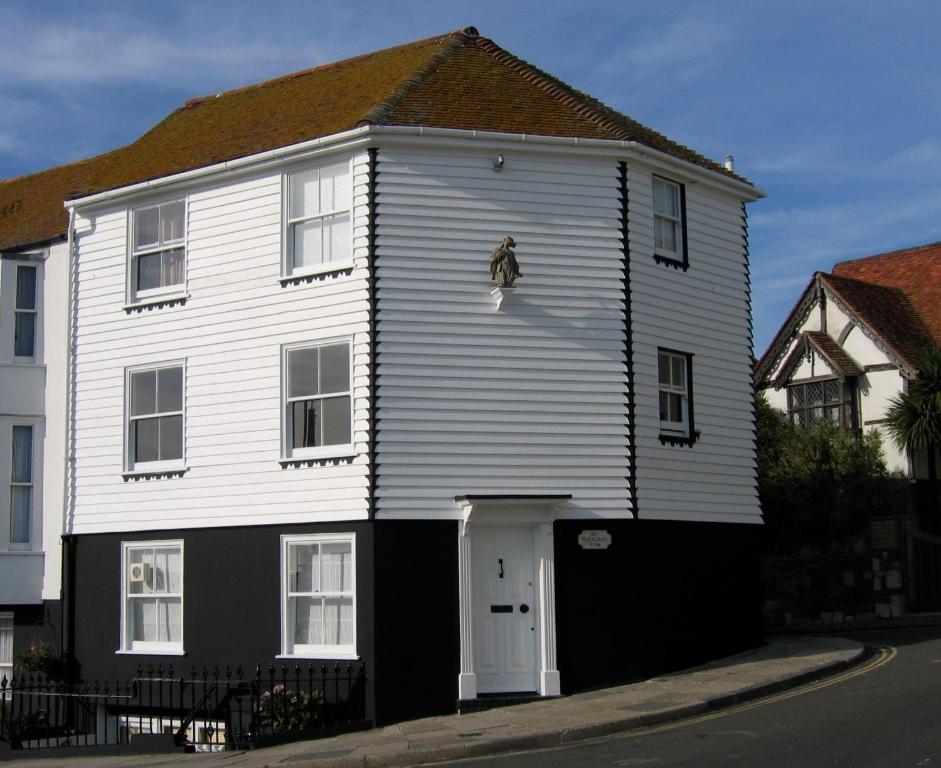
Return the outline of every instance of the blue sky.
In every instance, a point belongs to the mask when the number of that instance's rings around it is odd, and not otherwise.
[[[737,169],[769,194],[749,209],[756,353],[760,355],[814,270],[829,270],[836,261],[941,239],[941,45],[941,3],[895,0],[891,3],[833,0],[774,2],[512,2],[281,2],[52,2],[0,0],[0,179],[95,154],[133,140],[185,100],[341,58],[473,24],[503,47],[639,120],[717,160],[732,152]]]

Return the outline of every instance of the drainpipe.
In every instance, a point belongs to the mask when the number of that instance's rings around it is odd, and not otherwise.
[[[62,563],[60,593],[62,616],[61,620],[62,646],[67,682],[72,682],[75,666],[74,651],[75,603],[74,581],[76,540],[71,531],[71,517],[69,512],[73,457],[72,452],[71,404],[72,390],[73,309],[75,298],[73,288],[75,271],[74,264],[75,209],[68,206],[69,222],[67,233],[67,296],[65,365],[66,379],[64,414],[65,433],[64,440],[62,512],[61,527]]]

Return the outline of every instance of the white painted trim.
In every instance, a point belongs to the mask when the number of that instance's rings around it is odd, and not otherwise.
[[[188,295],[187,290],[189,266],[189,245],[188,240],[190,207],[188,195],[172,195],[168,193],[165,197],[137,201],[133,207],[129,206],[126,213],[127,244],[126,261],[126,285],[125,308],[137,306],[147,306],[177,300],[182,296]],[[157,207],[176,202],[182,202],[184,206],[183,221],[183,231],[181,243],[173,244],[168,247],[149,247],[136,251],[134,241],[134,224],[138,212],[147,208]],[[138,291],[135,286],[138,268],[137,259],[141,256],[173,250],[183,248],[183,282],[171,285]]]
[[[114,653],[125,655],[184,655],[185,623],[185,558],[184,539],[173,540],[121,541],[121,595],[119,648]],[[178,547],[180,554],[180,643],[139,643],[133,646],[128,637],[127,615],[128,599],[128,549],[167,548]]]
[[[308,460],[333,459],[352,457],[356,456],[354,440],[356,404],[354,370],[355,345],[353,335],[330,337],[281,345],[280,360],[281,369],[280,394],[281,455],[279,460],[282,464]],[[347,342],[349,351],[349,388],[348,395],[350,399],[350,442],[343,444],[333,444],[295,450],[291,448],[287,410],[289,402],[288,393],[288,353],[300,349],[318,348]],[[330,396],[345,397],[345,393],[331,393]]]
[[[470,139],[483,148],[498,150],[524,145],[533,149],[568,154],[575,153],[642,161],[735,195],[750,202],[766,196],[758,187],[691,163],[633,141],[543,136],[458,129],[369,125],[312,140],[227,161],[83,197],[67,199],[64,204],[67,209],[84,208],[148,193],[174,185],[197,184],[209,177],[250,172],[288,161],[300,161],[330,152],[361,147],[378,146],[378,138],[395,138],[404,142],[419,140],[423,146],[465,146]]]
[[[188,470],[186,462],[186,432],[187,358],[153,363],[147,363],[126,367],[124,371],[123,464],[122,475],[129,476],[171,472],[178,473]],[[129,443],[131,422],[130,411],[130,383],[132,374],[152,370],[157,370],[176,367],[182,367],[181,437],[182,443],[182,457],[178,460],[171,460],[148,462],[133,462]]]
[[[294,176],[315,170],[319,171],[330,165],[342,165],[338,158],[320,158],[320,162],[294,165],[283,170],[281,182],[282,197],[281,214],[281,281],[348,269],[353,267],[354,233],[354,195],[355,157],[349,157],[346,164],[349,196],[346,208],[337,208],[334,199],[334,208],[306,217],[292,218],[291,213],[292,198],[291,193],[291,181]],[[349,217],[349,229],[347,246],[349,257],[339,260],[333,260],[309,267],[297,269],[294,265],[294,246],[290,236],[293,226],[317,219],[321,220],[344,213]]]
[[[356,569],[357,560],[356,549],[356,534],[352,532],[339,532],[335,533],[280,535],[280,606],[281,628],[281,652],[276,658],[358,660],[359,656],[356,649],[358,626],[357,616],[358,604]],[[306,650],[295,652],[288,620],[289,610],[288,567],[289,562],[288,549],[291,545],[313,542],[319,543],[330,542],[351,543],[351,589],[353,600],[353,646],[311,646]]]
[[[473,531],[480,527],[494,528],[503,525],[518,527],[530,525],[533,533],[534,561],[538,580],[537,593],[539,614],[537,624],[537,657],[539,694],[545,696],[560,695],[560,674],[557,668],[557,638],[555,608],[555,581],[553,521],[559,516],[560,508],[569,499],[554,497],[531,497],[524,499],[466,499],[458,501],[463,513],[463,523],[459,527],[458,535],[460,654],[460,672],[458,676],[459,699],[465,700],[477,698],[477,678],[475,668],[473,634]]]
[[[343,150],[366,146],[371,126],[358,128],[300,143],[262,152],[183,172],[82,197],[66,200],[63,205],[69,210],[89,207],[152,193],[156,190],[177,185],[197,186],[209,177],[224,175],[234,176],[239,173],[254,172],[273,165],[279,165],[286,161],[300,161]]]

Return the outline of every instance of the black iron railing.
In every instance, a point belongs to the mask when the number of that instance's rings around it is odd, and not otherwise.
[[[321,736],[369,726],[366,720],[366,677],[364,664],[335,663],[256,668],[254,675],[245,676],[241,668],[192,668],[182,676],[172,666],[138,667],[136,677],[129,681],[68,684],[36,674],[0,679],[0,740],[17,749],[131,744],[136,738],[159,738],[169,745],[196,750],[246,749],[278,742]]]

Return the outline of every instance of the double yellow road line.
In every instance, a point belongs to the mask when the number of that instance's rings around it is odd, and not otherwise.
[[[777,694],[768,696],[749,702],[724,708],[713,712],[619,735],[614,738],[637,737],[683,727],[723,717],[795,697],[841,683],[847,680],[869,673],[887,664],[895,658],[898,652],[895,647],[876,643],[867,643],[869,647],[875,651],[874,655],[861,665],[853,667],[839,674]]]

